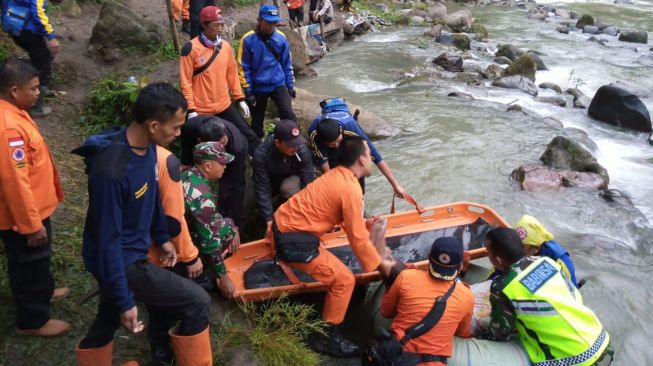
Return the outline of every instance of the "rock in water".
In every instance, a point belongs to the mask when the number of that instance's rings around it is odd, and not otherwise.
[[[578,20],[576,24],[576,28],[583,28],[588,25],[593,26],[594,24],[594,19],[591,15],[585,14],[583,14]]]
[[[531,56],[532,60],[535,62],[536,66],[536,70],[540,71],[544,70],[548,70],[542,59],[539,54],[535,51],[530,50],[526,53]]]
[[[516,60],[519,56],[523,55],[525,52],[517,47],[512,45],[504,44],[505,45],[500,45],[496,54],[496,57],[504,56],[512,61]]]
[[[566,100],[563,98],[559,96],[548,96],[546,97],[539,97],[535,98],[536,101],[560,106],[561,107],[565,107],[566,105]]]
[[[436,42],[448,46],[453,44],[454,42],[453,34],[450,33],[445,31],[441,31],[440,35],[436,37]]]
[[[432,62],[432,63],[437,65],[443,68],[448,71],[455,72],[463,72],[463,61],[461,56],[456,54],[452,52],[446,52],[436,57]]]
[[[438,24],[431,26],[431,30],[424,33],[425,36],[435,38],[439,38],[442,30],[443,26],[439,24]]]
[[[497,56],[499,57],[495,57],[494,61],[498,64],[501,65],[510,65],[512,64],[512,60],[504,56]]]
[[[579,89],[575,88],[570,88],[565,90],[565,94],[568,94],[573,96],[573,106],[577,108],[587,108],[590,104],[591,100],[580,91]]]
[[[588,115],[593,118],[616,126],[642,132],[652,132],[650,115],[648,109],[636,95],[626,90],[613,85],[603,85],[596,93],[588,109]]]
[[[480,40],[482,41],[488,38],[489,35],[487,30],[486,27],[480,24],[476,23],[474,23],[471,28],[471,32],[475,33],[479,39]]]
[[[453,37],[453,45],[457,48],[463,51],[469,50],[470,48],[470,40],[468,36],[464,34],[454,34]]]
[[[546,150],[539,159],[548,166],[559,169],[567,169],[579,172],[590,172],[595,173],[602,177],[605,183],[606,189],[609,182],[609,176],[607,170],[599,164],[591,153],[576,142],[565,136],[556,136],[547,146]]]
[[[600,190],[607,189],[607,184],[600,175],[590,172],[581,172],[564,170],[559,173],[562,179],[562,185],[569,187],[579,187],[594,190]]]
[[[504,72],[504,76],[521,75],[528,78],[529,80],[533,81],[535,80],[536,66],[535,62],[530,54],[523,54],[516,59]]]
[[[558,172],[548,167],[537,165],[525,165],[519,167],[512,171],[511,175],[511,179],[518,182],[522,190],[534,192],[543,191],[559,190],[562,184],[562,178]]]
[[[501,77],[503,73],[503,68],[496,64],[490,64],[483,73],[484,77],[485,77],[491,80],[494,80]]]
[[[598,151],[598,146],[589,136],[584,130],[571,127],[567,127],[569,128],[564,128],[565,134],[572,139],[577,142],[590,151],[594,153]]]
[[[506,88],[517,89],[533,96],[537,96],[538,92],[537,88],[532,81],[520,75],[514,75],[512,76],[502,77],[493,81],[492,85],[494,86]]]
[[[634,43],[638,43],[647,44],[648,40],[648,32],[644,31],[625,31],[620,34],[620,35],[618,39],[621,41]]]
[[[562,93],[562,91],[561,87],[554,83],[549,82],[546,82],[539,84],[539,87],[543,89],[549,89],[553,90],[558,93]]]
[[[590,34],[598,34],[599,32],[599,28],[600,27],[587,25],[583,29],[583,33]]]
[[[608,26],[602,30],[602,33],[611,36],[616,36],[618,33],[618,29],[612,26]]]
[[[461,32],[467,30],[471,28],[473,22],[473,18],[471,13],[468,9],[464,9],[451,14],[446,17],[446,25],[450,28],[455,32]]]
[[[98,45],[107,48],[130,48],[139,50],[145,53],[163,43],[163,38],[164,32],[158,25],[145,19],[135,13],[125,6],[114,2],[105,2],[102,6],[99,17],[92,31],[92,34],[89,42],[94,45]]]
[[[556,28],[556,29],[559,33],[568,34],[569,34],[569,27],[566,25],[558,25]]]
[[[429,17],[434,20],[445,18],[447,15],[447,7],[442,4],[437,3],[429,6],[427,10],[428,16]]]

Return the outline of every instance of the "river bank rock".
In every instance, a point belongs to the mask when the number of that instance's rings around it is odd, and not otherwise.
[[[454,43],[454,39],[453,34],[447,31],[443,30],[442,30],[438,36],[436,38],[436,42],[437,42],[443,45],[449,46],[453,44]]]
[[[592,16],[587,14],[583,14],[578,20],[576,23],[576,28],[583,28],[586,26],[593,26],[595,21],[593,17]]]
[[[513,75],[499,78],[493,81],[492,84],[494,86],[513,89],[517,89],[525,93],[529,94],[533,96],[537,96],[538,92],[537,88],[532,81],[527,78],[520,75]]]
[[[569,26],[560,24],[556,27],[556,31],[563,34],[569,34],[570,28],[569,30]]]
[[[536,66],[535,62],[530,54],[522,54],[506,69],[504,71],[503,75],[506,76],[520,75],[526,77],[531,81],[535,81]]]
[[[433,38],[439,38],[440,35],[442,31],[443,26],[440,24],[435,24],[437,25],[433,25],[429,31],[425,32],[424,31],[424,36],[430,37]]]
[[[503,74],[503,68],[500,66],[496,64],[491,64],[484,70],[483,74],[484,77],[490,80],[494,80],[501,77]]]
[[[296,88],[297,97],[293,102],[293,109],[297,118],[302,131],[306,132],[310,124],[317,115],[321,113],[321,109],[319,103],[323,100],[329,98],[329,96],[313,94],[306,90],[301,88]],[[350,112],[353,113],[357,108],[361,111],[358,122],[368,135],[373,138],[383,138],[392,137],[398,135],[401,131],[397,128],[381,117],[372,112],[352,103],[348,102]]]
[[[451,52],[446,52],[433,59],[432,63],[437,65],[448,71],[453,72],[463,72],[463,60],[461,56],[455,53]]]
[[[556,136],[547,146],[546,150],[539,158],[544,164],[553,168],[560,169],[570,170],[578,172],[588,172],[597,174],[602,177],[606,189],[609,183],[609,176],[607,170],[599,164],[591,153],[579,144],[566,136]]]
[[[565,94],[572,95],[573,97],[573,106],[577,108],[586,108],[590,105],[591,101],[591,99],[582,93],[579,89],[575,88],[569,88],[564,91]]]
[[[619,31],[616,27],[612,26],[608,26],[602,30],[602,33],[611,36],[616,36],[619,32]]]
[[[593,34],[599,34],[600,31],[599,28],[600,27],[587,25],[583,29],[583,33],[595,35]]]
[[[308,64],[315,62],[320,59],[323,55],[321,48],[317,43],[315,51],[311,55],[307,55],[306,51],[306,47],[300,33],[293,31],[286,31],[285,34],[291,49],[293,73],[297,77],[312,77],[318,75]]]
[[[450,28],[455,32],[462,32],[470,29],[473,23],[473,18],[470,10],[464,9],[448,15],[445,19],[446,21],[446,25]]]
[[[453,45],[457,48],[463,51],[469,50],[470,48],[470,40],[468,36],[464,34],[453,34]]]
[[[562,178],[558,172],[551,168],[539,165],[523,165],[513,170],[510,176],[511,180],[518,182],[521,190],[532,192],[551,191],[556,191],[560,189],[562,184]]]
[[[597,91],[588,108],[588,115],[593,118],[616,126],[642,132],[652,132],[650,113],[647,108],[638,97],[629,91],[613,85],[604,85]]]
[[[566,107],[566,100],[563,98],[559,96],[539,96],[541,97],[536,97],[535,100],[539,102],[544,103],[556,105],[562,107]]]
[[[102,6],[99,17],[93,29],[89,44],[96,45],[105,48],[134,49],[146,53],[153,48],[163,44],[163,35],[165,34],[160,26],[140,16],[127,7],[123,5],[113,2],[105,2]],[[115,31],[118,24],[120,31]]]
[[[576,142],[580,144],[590,152],[595,153],[598,151],[598,146],[589,136],[584,130],[578,128],[568,127],[564,129],[565,135],[567,136]]]
[[[621,41],[625,42],[638,43],[647,44],[648,40],[648,32],[644,31],[623,31],[619,36],[618,40]]]
[[[561,87],[554,83],[550,82],[545,82],[540,84],[539,83],[539,88],[544,89],[548,89],[553,90],[559,94],[563,93]]]
[[[427,16],[433,20],[436,20],[441,19],[446,17],[448,12],[446,6],[442,4],[438,3],[434,3],[436,4],[431,4],[427,9],[426,11],[428,15]]]
[[[494,58],[494,62],[495,62],[500,65],[510,65],[512,64],[512,60],[504,56],[499,56]]]
[[[528,52],[527,50],[527,54],[531,56],[536,65],[536,70],[540,71],[547,70],[549,70],[548,69],[544,63],[544,62],[537,51],[529,50]]]
[[[495,56],[497,57],[501,57],[501,56],[505,57],[514,62],[517,58],[525,53],[526,52],[517,47],[509,44],[503,44],[499,46]]]

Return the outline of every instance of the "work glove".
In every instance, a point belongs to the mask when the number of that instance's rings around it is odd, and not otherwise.
[[[248,106],[246,102],[244,101],[240,101],[238,105],[244,118],[246,118],[246,119],[250,117],[250,111]]]
[[[246,101],[249,106],[253,108],[257,107],[256,106],[256,100],[253,94],[249,93],[250,94],[246,94]]]
[[[296,92],[294,88],[289,88],[289,93],[293,100],[294,99],[296,98]]]
[[[193,110],[189,110],[188,112],[187,119],[189,120],[193,118],[198,116],[198,113],[197,112]]]

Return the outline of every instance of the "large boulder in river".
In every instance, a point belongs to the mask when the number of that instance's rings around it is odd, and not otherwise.
[[[315,58],[322,55],[321,51],[312,57],[306,54],[305,44],[300,33],[292,30],[288,30],[283,32],[287,39],[290,45],[293,71],[296,77],[308,77],[315,76],[316,72],[306,64],[317,61]]]
[[[461,32],[470,29],[473,23],[473,18],[471,13],[468,9],[464,9],[451,14],[446,17],[446,25],[450,28],[455,32]]]
[[[433,20],[444,18],[447,16],[447,7],[442,4],[437,3],[429,6],[426,12],[427,12],[427,16]]]
[[[524,54],[515,59],[514,61],[509,67],[504,70],[504,76],[521,75],[527,78],[532,81],[535,81],[536,65],[532,58],[530,54]]]
[[[524,165],[513,170],[510,176],[511,179],[519,183],[522,190],[533,192],[544,191],[559,190],[562,184],[562,178],[556,170],[540,165]]]
[[[517,89],[525,93],[529,94],[533,96],[537,96],[538,90],[534,83],[528,79],[520,75],[514,75],[510,76],[502,77],[493,81],[492,85],[495,86],[504,88]]]
[[[588,109],[588,115],[593,118],[616,126],[642,132],[652,132],[650,113],[647,108],[638,97],[629,91],[613,85],[603,85],[596,93]]]
[[[307,131],[310,124],[317,115],[321,114],[320,102],[330,96],[313,94],[302,88],[296,88],[297,97],[293,102],[293,110],[297,118],[302,131]],[[396,127],[392,125],[381,117],[372,112],[352,103],[348,102],[350,112],[353,113],[358,108],[361,112],[357,121],[368,135],[373,138],[384,138],[398,135],[401,131]]]
[[[511,60],[512,61],[516,60],[519,56],[523,55],[526,52],[515,46],[507,44],[499,45],[499,46],[495,56],[497,57],[501,57],[502,56],[507,58]]]
[[[578,143],[565,136],[556,136],[547,146],[545,151],[539,159],[548,166],[558,169],[565,169],[580,172],[588,172],[595,173],[602,177],[606,188],[609,182],[609,176],[607,170],[597,162],[592,154]]]
[[[593,26],[594,24],[594,19],[591,15],[585,14],[583,14],[578,20],[576,24],[576,28],[581,28],[581,29],[588,25]]]
[[[116,48],[123,49],[127,48],[139,50],[143,52],[148,52],[162,44],[164,40],[163,35],[165,34],[160,26],[138,15],[125,6],[115,2],[105,2],[102,6],[99,17],[92,31],[92,34],[89,42],[107,49]]]
[[[443,68],[448,71],[455,72],[463,72],[463,60],[461,56],[452,52],[446,52],[436,57],[432,62],[432,63],[437,65]]]
[[[623,31],[619,36],[618,40],[621,41],[627,42],[647,44],[648,40],[648,32],[644,31]]]
[[[527,54],[531,56],[532,60],[535,62],[536,66],[536,70],[540,71],[547,70],[548,70],[542,59],[537,51],[530,50],[526,52],[528,53]]]

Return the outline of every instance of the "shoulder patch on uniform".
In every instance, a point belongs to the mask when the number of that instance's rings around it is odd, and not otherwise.
[[[188,41],[190,42],[186,42],[182,48],[181,47],[180,54],[182,56],[187,56],[191,53],[192,49],[192,42]]]
[[[169,236],[173,238],[177,237],[181,232],[181,223],[175,218],[171,216],[166,215],[165,217]]]
[[[166,165],[169,177],[175,182],[179,182],[181,179],[181,165],[180,161],[174,154],[170,154],[167,158],[166,161]]]

